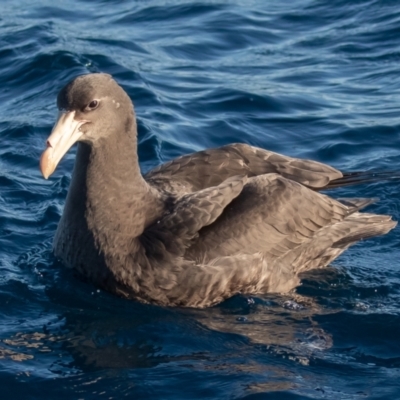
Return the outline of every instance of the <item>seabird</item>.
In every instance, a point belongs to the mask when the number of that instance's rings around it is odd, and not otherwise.
[[[75,268],[99,287],[130,299],[166,306],[207,307],[218,303],[238,293],[247,294],[290,291],[300,283],[299,274],[310,269],[325,267],[351,245],[360,240],[387,233],[398,224],[389,216],[361,213],[360,209],[371,203],[374,199],[357,199],[336,200],[318,191],[365,181],[368,175],[346,174],[319,162],[293,158],[245,144],[232,144],[179,157],[155,168],[143,176],[140,171],[137,150],[137,127],[133,105],[127,94],[110,75],[98,73],[79,76],[66,85],[59,93],[57,103],[60,113],[40,160],[41,172],[46,179],[51,175],[64,155],[74,143],[78,143],[75,164],[63,213],[54,238],[54,254],[68,266]]]

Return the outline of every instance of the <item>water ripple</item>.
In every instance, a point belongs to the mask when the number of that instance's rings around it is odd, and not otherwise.
[[[2,137],[0,152],[0,323],[0,382],[12,398],[80,398],[155,398],[332,399],[399,398],[398,376],[400,365],[399,326],[400,283],[399,270],[400,229],[393,230],[389,235],[357,244],[336,261],[331,269],[306,273],[300,287],[292,295],[237,296],[210,310],[167,309],[128,302],[101,291],[68,272],[51,254],[51,241],[64,204],[74,159],[74,149],[66,156],[51,181],[41,179],[37,162],[56,115],[55,98],[59,89],[77,74],[100,71],[113,74],[134,101],[138,119],[140,167],[145,171],[161,162],[185,153],[232,142],[244,142],[291,155],[315,159],[348,170],[398,170],[400,165],[400,79],[398,75],[400,18],[398,2],[391,0],[323,1],[294,0],[288,8],[287,3],[258,1],[239,2],[170,0],[130,1],[113,0],[75,1],[62,5],[48,0],[19,0],[2,4],[0,20],[0,130]],[[336,191],[338,197],[380,197],[380,201],[369,208],[371,212],[388,213],[400,219],[399,183],[377,183]]]

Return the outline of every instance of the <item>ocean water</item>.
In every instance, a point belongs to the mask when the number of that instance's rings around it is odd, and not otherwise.
[[[400,10],[398,1],[384,0],[328,1],[216,0],[202,1],[156,0],[140,1],[104,0],[59,2],[47,0],[15,0],[1,3],[0,24],[0,378],[1,399],[278,399],[282,400],[327,399],[400,399],[400,227],[387,235],[357,244],[336,260],[330,268],[306,274],[296,292],[288,295],[237,296],[213,308],[203,310],[162,308],[124,300],[97,289],[64,268],[51,254],[51,243],[67,194],[75,152],[71,150],[48,182],[39,175],[38,161],[56,116],[55,96],[64,84],[78,74],[100,71],[112,74],[134,100],[139,126],[139,154],[143,171],[179,155],[232,142],[242,142],[290,155],[318,160],[347,171],[369,170],[400,171]],[[387,213],[400,220],[400,182],[379,182],[330,192],[334,196],[380,197],[380,201],[367,209],[372,212]]]

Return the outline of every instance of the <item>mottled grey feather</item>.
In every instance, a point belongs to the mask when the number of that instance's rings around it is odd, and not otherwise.
[[[226,206],[235,198],[239,195],[247,179],[245,176],[238,176],[229,178],[216,187],[212,187],[184,195],[177,199],[173,207],[172,211],[161,216],[161,218],[148,227],[146,229],[141,236],[141,241],[147,250],[149,256],[162,256],[164,251],[168,251],[176,255],[183,256],[191,241],[198,236],[198,233],[202,228],[211,224],[222,214]]]
[[[169,188],[175,184],[178,190],[195,191],[212,186],[216,186],[228,178],[237,175],[246,175],[250,177],[271,173],[276,173],[307,186],[318,189],[325,187],[330,181],[343,177],[341,172],[327,165],[312,161],[293,158],[244,144],[231,144],[219,148],[206,150],[180,157],[159,166],[147,173],[144,178],[150,182],[156,182],[160,185],[166,184]]]

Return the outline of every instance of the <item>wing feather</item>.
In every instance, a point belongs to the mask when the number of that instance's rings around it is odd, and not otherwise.
[[[280,256],[293,249],[312,238],[321,228],[332,225],[344,219],[357,209],[353,206],[348,206],[317,192],[310,190],[302,185],[275,174],[270,174],[251,178],[238,197],[232,201],[223,214],[212,224],[200,230],[198,238],[188,250],[186,255],[194,259],[203,258],[206,254],[208,259],[215,257],[242,253],[251,254],[259,251],[272,256]]]
[[[183,255],[185,248],[189,246],[191,240],[198,235],[199,230],[213,223],[223,212],[226,206],[235,198],[240,194],[247,180],[247,176],[236,176],[228,179],[218,186],[208,188],[192,193],[187,194],[179,198],[174,205],[172,212],[166,214],[160,219],[146,229],[142,235],[141,240],[149,254],[162,255],[166,251],[178,255]]]
[[[209,187],[216,186],[232,176],[241,175],[252,177],[270,173],[275,173],[294,181],[315,189],[319,189],[324,187],[334,180],[338,180],[344,176],[341,172],[327,165],[313,161],[293,158],[244,144],[232,144],[214,149],[209,149],[180,157],[159,166],[147,173],[144,178],[150,182],[156,181],[158,185],[165,184],[169,190],[193,192]]]

